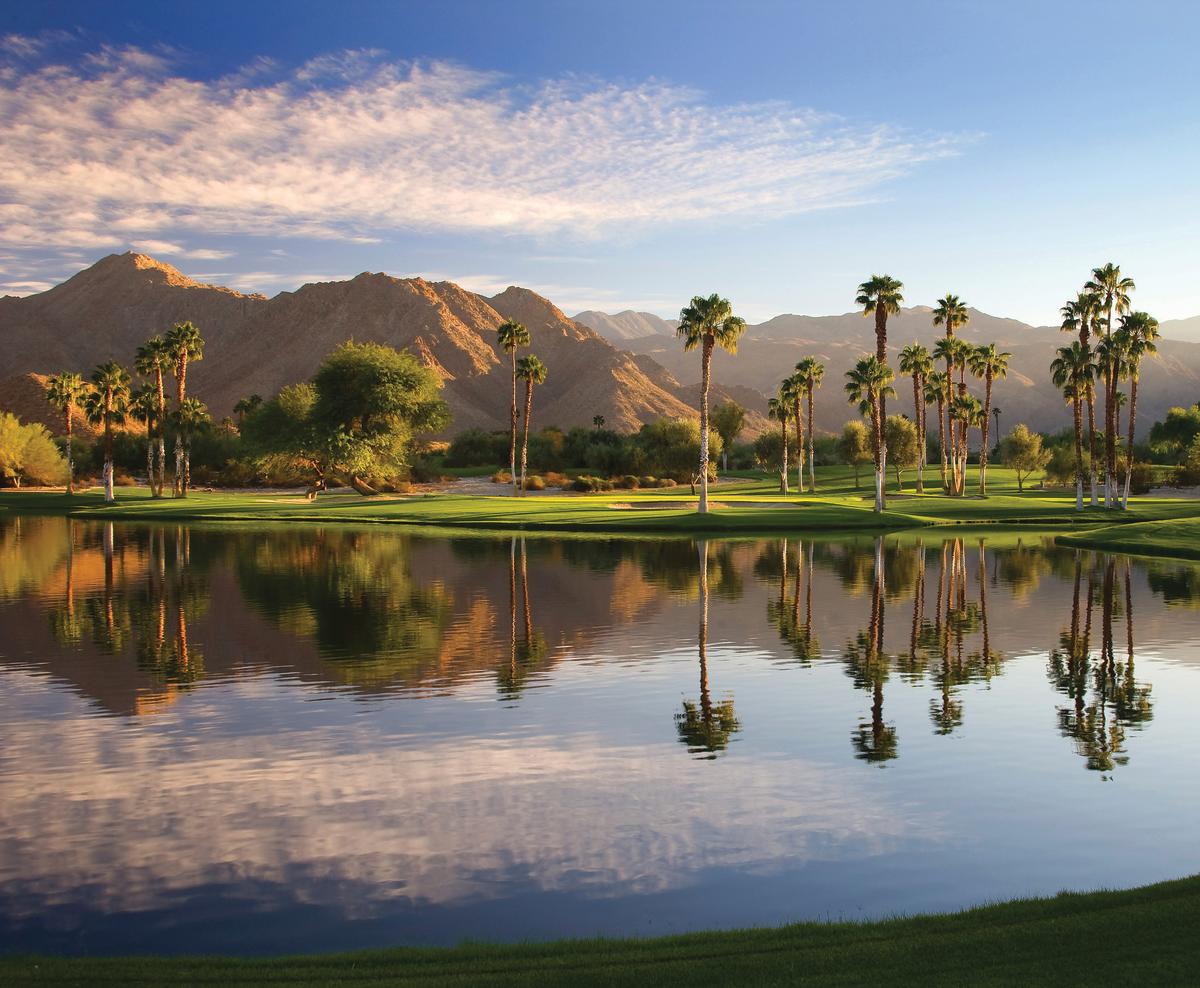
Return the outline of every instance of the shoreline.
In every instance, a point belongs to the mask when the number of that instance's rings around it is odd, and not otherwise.
[[[215,983],[223,984],[302,983],[441,985],[632,985],[649,983],[728,984],[1058,985],[1082,983],[1095,975],[1098,963],[1109,982],[1146,984],[1186,984],[1200,959],[1200,875],[1118,891],[1067,892],[1046,898],[1025,898],[958,911],[864,922],[809,922],[770,928],[692,933],[667,937],[546,941],[506,945],[467,943],[448,948],[399,947],[342,953],[253,957],[136,955],[112,957],[0,956],[0,979],[9,985],[44,984]],[[1096,943],[1121,944],[1097,959]]]

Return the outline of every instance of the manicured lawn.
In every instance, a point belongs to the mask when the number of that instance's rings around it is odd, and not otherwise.
[[[440,986],[627,985],[973,985],[1176,985],[1193,983],[1200,960],[1200,878],[1190,878],[1127,891],[1076,894],[983,907],[960,913],[862,924],[800,924],[774,929],[698,934],[658,939],[573,941],[507,946],[468,945],[450,949],[406,949],[280,958],[16,958],[0,959],[0,984],[304,984]]]
[[[1060,544],[1116,552],[1200,560],[1200,517],[1195,517],[1108,526],[1083,533],[1059,536],[1057,540]]]
[[[497,493],[481,495],[448,493],[364,498],[350,491],[329,491],[311,503],[299,494],[195,492],[185,500],[151,499],[144,488],[119,488],[117,504],[105,505],[97,489],[68,498],[57,492],[1,492],[0,508],[141,521],[219,520],[228,522],[395,523],[456,528],[667,534],[712,533],[764,533],[776,531],[891,531],[935,525],[1036,525],[1046,528],[1129,527],[1131,523],[1200,518],[1200,502],[1178,499],[1134,499],[1128,512],[1091,509],[1077,513],[1069,493],[1018,490],[1004,471],[996,471],[989,497],[948,498],[938,494],[891,496],[887,512],[876,515],[864,494],[853,489],[850,471],[829,467],[820,477],[818,495],[779,495],[776,481],[763,477],[734,479],[715,486],[710,494],[715,506],[707,517],[697,514],[689,488],[619,491],[591,495],[553,494],[514,498]]]

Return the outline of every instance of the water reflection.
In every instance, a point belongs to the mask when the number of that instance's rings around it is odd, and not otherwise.
[[[649,895],[668,896],[682,926],[794,919],[798,887],[813,916],[869,900],[895,912],[931,904],[912,890],[936,888],[939,906],[1007,894],[994,875],[1025,876],[1016,893],[1076,885],[1061,846],[1081,817],[1109,821],[1090,839],[1086,881],[1104,879],[1096,862],[1128,862],[1172,846],[1171,834],[1133,842],[1128,828],[1200,818],[1200,802],[1176,785],[1190,751],[1187,691],[1200,689],[1200,615],[1189,607],[1196,568],[1058,548],[1030,535],[980,538],[930,531],[905,536],[752,540],[558,540],[530,537],[435,539],[378,528],[280,529],[141,528],[49,518],[0,519],[0,948],[63,943],[38,917],[94,908],[91,920],[61,919],[65,931],[111,916],[126,940],[209,922],[211,897],[244,916],[318,909],[282,946],[305,947],[315,923],[330,931],[322,946],[348,946],[367,914],[392,921],[354,944],[485,935],[503,921],[512,936],[643,929],[630,919]],[[1117,779],[1139,798],[1115,814],[1097,781]],[[245,923],[248,950],[267,943]],[[974,866],[974,883],[950,879]]]

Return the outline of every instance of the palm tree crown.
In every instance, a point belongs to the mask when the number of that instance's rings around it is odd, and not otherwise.
[[[937,305],[933,311],[933,325],[945,327],[947,336],[953,336],[956,330],[960,329],[968,323],[970,318],[967,304],[954,294],[947,294],[944,298],[937,300]]]
[[[518,378],[539,386],[545,382],[548,370],[545,364],[535,355],[531,354],[520,358],[517,363],[517,374]]]
[[[46,383],[46,394],[47,400],[51,406],[69,417],[75,407],[81,400],[85,392],[85,386],[80,374],[69,372],[63,372],[49,378]]]
[[[994,343],[973,347],[966,356],[967,362],[972,374],[981,379],[988,380],[1002,379],[1006,377],[1011,353],[999,351]]]
[[[711,338],[708,343],[718,345],[730,353],[736,353],[738,342],[746,327],[745,320],[732,314],[732,303],[715,293],[707,297],[695,296],[689,305],[682,309],[676,334],[683,342],[685,351],[690,351],[704,343],[706,337]]]
[[[1121,314],[1128,312],[1130,307],[1129,294],[1137,288],[1132,278],[1123,277],[1119,266],[1110,262],[1093,270],[1092,277],[1085,285],[1085,291],[1096,294],[1099,309],[1107,311],[1111,320],[1112,313]],[[1106,325],[1106,330],[1111,334],[1112,326]]]
[[[520,347],[530,346],[530,332],[524,324],[511,320],[506,320],[496,330],[498,344],[503,351],[510,354]]]

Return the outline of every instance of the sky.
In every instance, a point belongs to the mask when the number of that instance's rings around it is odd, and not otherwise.
[[[782,313],[829,314],[852,310],[856,285],[875,272],[902,279],[907,304],[929,304],[948,291],[991,313],[1047,325],[1097,265],[1113,260],[1138,283],[1135,304],[1164,320],[1199,315],[1200,67],[1192,49],[1200,28],[1200,5],[1191,3],[861,2],[445,2],[74,3],[45,0],[0,11],[0,294],[44,290],[108,253],[139,249],[201,280],[268,294],[367,271],[450,280],[487,295],[516,283],[544,294],[566,311],[639,309],[671,317],[694,295],[720,292],[752,323]]]

